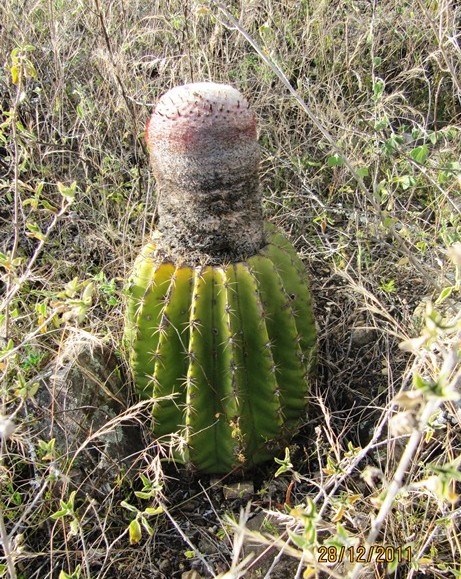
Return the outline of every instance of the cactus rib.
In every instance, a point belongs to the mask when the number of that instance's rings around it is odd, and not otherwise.
[[[203,470],[213,469],[218,465],[225,470],[233,464],[233,447],[231,435],[231,428],[228,415],[236,414],[233,408],[230,363],[231,352],[225,348],[227,335],[224,312],[223,272],[221,268],[207,267],[195,271],[191,316],[188,380],[190,384],[189,393],[187,423],[191,430],[190,441],[190,457],[192,462],[202,465]]]

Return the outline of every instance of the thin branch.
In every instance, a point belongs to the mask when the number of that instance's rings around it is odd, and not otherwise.
[[[13,557],[11,550],[10,542],[6,528],[4,519],[3,508],[0,508],[0,541],[3,547],[4,556],[5,558],[9,575],[9,579],[16,579],[17,577]],[[5,449],[5,440],[2,436],[0,443],[0,463],[4,468],[4,460],[3,460]]]

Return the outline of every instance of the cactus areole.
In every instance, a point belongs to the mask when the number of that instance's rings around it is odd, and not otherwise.
[[[146,136],[158,189],[158,228],[135,262],[128,286],[127,318],[125,335],[137,390],[143,398],[153,399],[153,430],[159,440],[171,443],[175,460],[190,464],[203,472],[224,473],[241,466],[248,467],[269,459],[281,450],[304,417],[311,372],[315,361],[316,333],[305,270],[292,245],[277,229],[263,220],[258,180],[259,148],[257,141],[255,117],[243,95],[230,86],[212,83],[197,83],[174,88],[161,97],[146,127]]]

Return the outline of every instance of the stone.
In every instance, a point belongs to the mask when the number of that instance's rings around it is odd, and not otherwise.
[[[245,482],[240,482],[223,486],[223,495],[225,500],[235,500],[233,499],[249,500],[253,497],[254,493],[254,484],[250,481]]]
[[[373,328],[363,327],[357,327],[352,328],[351,333],[351,343],[352,347],[357,348],[368,345],[376,340],[376,332]]]

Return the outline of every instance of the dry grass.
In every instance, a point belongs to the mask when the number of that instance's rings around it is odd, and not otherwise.
[[[453,0],[252,2],[225,5],[215,2],[119,2],[39,0],[32,3],[3,1],[0,36],[0,263],[3,282],[0,327],[0,368],[2,399],[0,486],[0,534],[4,548],[0,576],[35,578],[195,577],[208,577],[347,576],[460,577],[459,502],[460,410],[453,394],[459,387],[459,308],[461,219],[460,125],[460,12]],[[276,513],[257,540],[276,545],[276,550],[253,564],[245,551],[248,512],[234,525],[249,497],[225,499],[221,484],[161,465],[158,445],[147,436],[146,450],[137,463],[146,480],[116,484],[103,501],[77,495],[74,508],[69,503],[72,486],[58,477],[29,432],[25,401],[34,395],[27,386],[56,354],[77,325],[120,349],[123,320],[123,284],[140,246],[156,222],[156,200],[143,138],[143,125],[156,98],[173,85],[200,80],[226,81],[245,93],[257,114],[263,152],[262,173],[265,214],[289,234],[310,270],[320,332],[319,376],[313,390],[309,421],[290,449],[291,464],[275,479],[275,463],[247,476],[257,485],[250,513],[262,508]],[[334,565],[311,556],[315,545],[338,547],[381,544],[412,549],[412,561],[399,564]],[[127,528],[134,514],[120,504],[131,503],[155,531],[130,547]],[[422,300],[436,300],[444,289],[438,309],[446,319],[420,307]],[[68,504],[68,514],[54,521],[50,516],[60,510],[59,497]],[[294,568],[277,554],[283,547],[293,555]],[[150,518],[143,509],[162,505],[164,512]],[[150,500],[133,495],[147,484]],[[130,414],[141,421],[143,410],[133,406]],[[283,503],[296,507],[286,514]]]

